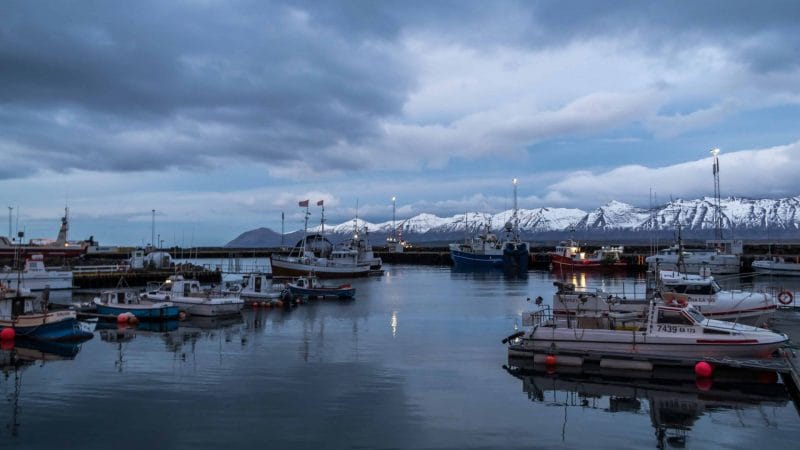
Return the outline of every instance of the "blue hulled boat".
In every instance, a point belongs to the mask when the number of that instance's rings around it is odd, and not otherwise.
[[[177,319],[179,315],[179,307],[170,302],[155,302],[143,300],[134,293],[129,291],[116,290],[102,291],[100,297],[96,297],[93,302],[96,307],[99,314],[110,315],[117,315],[128,312],[133,313],[139,320],[164,320]]]
[[[35,340],[50,341],[76,341],[90,339],[94,333],[83,330],[77,319],[77,313],[71,310],[55,311],[34,311],[34,305],[35,297],[28,295],[22,295],[19,291],[3,288],[0,294],[0,331],[6,328],[10,328],[14,330],[16,336],[24,337]]]
[[[478,269],[501,269],[510,274],[523,275],[527,273],[529,261],[529,245],[519,238],[519,220],[517,204],[517,179],[514,179],[514,206],[512,218],[504,225],[505,238],[501,240],[491,232],[491,225],[487,224],[484,232],[476,237],[466,240],[462,243],[453,243],[449,245],[451,259],[455,268],[473,270]]]

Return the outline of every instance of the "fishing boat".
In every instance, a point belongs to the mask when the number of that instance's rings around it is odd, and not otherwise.
[[[98,313],[105,315],[118,315],[124,313],[131,313],[139,319],[162,320],[166,320],[178,318],[179,314],[179,307],[170,302],[153,302],[144,300],[134,292],[127,290],[107,290],[101,292],[100,296],[92,299]]]
[[[349,251],[354,250],[357,252],[357,261],[361,263],[369,266],[370,271],[377,272],[381,270],[382,264],[381,258],[376,256],[369,241],[368,230],[364,229],[359,232],[356,221],[354,224],[354,229],[351,237],[340,244],[339,246],[341,250]]]
[[[519,230],[519,219],[517,203],[517,179],[513,179],[514,192],[514,202],[512,218],[504,224],[505,237],[501,240],[498,236],[491,232],[491,222],[486,223],[484,232],[477,236],[459,243],[453,243],[449,244],[450,255],[455,269],[484,269],[501,268],[508,273],[519,274],[527,274],[530,255],[528,243],[521,240]],[[467,227],[467,218],[465,214],[465,231]]]
[[[299,241],[288,254],[271,254],[270,259],[273,276],[302,276],[312,273],[321,278],[351,278],[368,276],[370,272],[370,263],[359,260],[359,250],[352,248],[344,248],[334,249],[332,244],[324,236],[324,228],[320,234],[308,235],[308,219],[311,215],[308,209],[309,201],[300,201],[300,207],[306,207],[303,239]],[[320,223],[324,226],[324,209]],[[317,203],[322,206],[322,201]]]
[[[783,276],[800,276],[800,263],[796,261],[794,262],[786,261],[786,259],[782,257],[772,257],[768,259],[752,261],[752,270],[758,274],[765,274]]]
[[[270,302],[273,300],[281,299],[285,290],[285,286],[282,283],[274,284],[272,275],[268,273],[250,273],[244,275],[241,281],[233,285],[229,291],[234,294],[238,294],[241,299],[247,304],[258,302]]]
[[[287,287],[294,296],[310,298],[315,298],[333,297],[343,299],[353,298],[355,294],[355,288],[348,284],[344,284],[336,286],[329,286],[321,284],[316,277],[310,276],[308,277],[298,277],[294,282],[287,283]]]
[[[83,340],[91,338],[93,334],[82,329],[77,319],[77,312],[70,310],[48,311],[45,305],[37,304],[36,299],[29,291],[12,289],[0,284],[0,331],[6,328],[10,328],[14,330],[16,336],[26,337],[34,340],[53,341],[60,341]]]
[[[503,268],[503,248],[502,244],[496,235],[490,231],[490,225],[487,224],[484,232],[471,238],[466,239],[462,242],[449,244],[450,255],[455,268],[462,269]]]
[[[643,321],[631,315],[610,313],[606,316],[599,316],[595,314],[564,316],[553,315],[547,306],[523,315],[523,324],[532,328],[511,335],[507,339],[509,357],[532,357],[536,354],[551,354],[568,355],[579,360],[592,355],[626,358],[636,357],[645,360],[667,359],[678,365],[693,364],[702,359],[711,357],[768,358],[777,350],[788,342],[788,336],[757,327],[707,318],[691,305],[666,304],[652,300]]]
[[[654,255],[648,256],[645,260],[651,270],[678,270],[691,273],[695,273],[708,269],[712,275],[740,273],[741,258],[739,254],[728,253],[717,249],[685,250],[682,245],[677,244],[660,250]]]
[[[151,286],[146,293],[142,293],[142,298],[154,302],[171,302],[182,310],[192,315],[205,316],[217,316],[237,314],[241,311],[244,301],[237,296],[202,290],[197,280],[187,280],[181,275],[172,275],[163,283],[157,286]]]
[[[72,271],[66,270],[49,270],[45,267],[43,254],[35,254],[26,259],[24,268],[20,271],[7,268],[0,271],[0,281],[14,289],[20,287],[34,291],[39,291],[48,288],[51,290],[66,289],[71,289],[73,282],[73,275]]]
[[[593,270],[616,269],[626,269],[629,265],[621,257],[624,252],[624,246],[602,246],[594,252],[588,254],[582,250],[578,243],[572,240],[567,240],[559,243],[555,248],[555,250],[549,253],[551,264],[553,270]]]
[[[763,292],[753,292],[737,290],[730,291],[722,290],[717,282],[710,276],[689,275],[671,271],[662,271],[658,282],[652,287],[636,295],[627,295],[607,292],[601,288],[595,291],[577,290],[572,283],[554,282],[557,290],[553,297],[553,312],[557,315],[595,314],[600,315],[634,313],[641,317],[645,315],[651,300],[682,305],[690,304],[708,318],[730,321],[762,327],[773,315],[777,309],[777,304],[773,295]]]
[[[19,242],[11,242],[12,236],[6,237],[0,237],[0,256],[5,256],[24,257],[35,254],[44,255],[48,257],[55,257],[64,258],[80,256],[85,253],[89,244],[85,241],[76,242],[68,241],[67,237],[69,226],[68,208],[65,208],[65,213],[62,217],[58,235],[55,240],[51,239],[33,239],[27,244],[23,244],[24,232],[18,232]],[[89,242],[94,243],[93,239],[90,237]]]

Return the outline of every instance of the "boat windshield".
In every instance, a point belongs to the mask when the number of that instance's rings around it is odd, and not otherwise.
[[[702,314],[701,312],[694,308],[690,306],[685,308],[685,312],[695,321],[699,323],[703,323],[706,319]]]

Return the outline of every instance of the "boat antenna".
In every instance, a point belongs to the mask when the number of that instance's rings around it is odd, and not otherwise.
[[[284,229],[285,215],[283,211],[281,213],[281,247],[284,247],[284,239],[285,233]]]

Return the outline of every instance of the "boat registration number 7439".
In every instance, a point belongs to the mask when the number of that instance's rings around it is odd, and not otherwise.
[[[678,326],[674,325],[657,325],[657,332],[674,333],[680,333],[695,334],[696,332],[695,328],[691,327]]]

